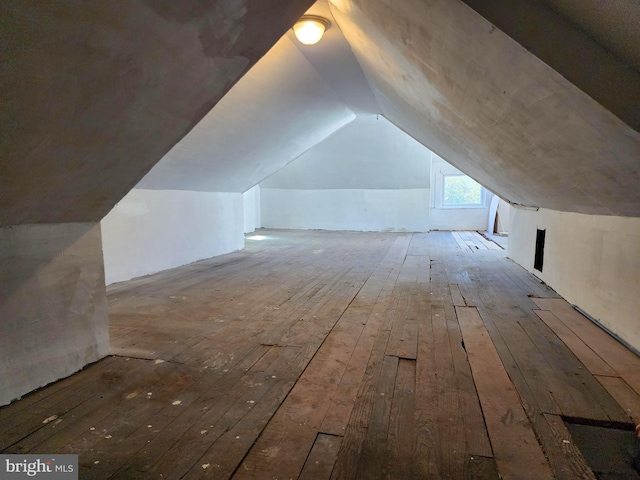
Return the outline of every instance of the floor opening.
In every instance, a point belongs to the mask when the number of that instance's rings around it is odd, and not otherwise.
[[[576,445],[593,471],[598,480],[638,480],[640,473],[640,443],[636,435],[634,425],[617,422],[606,422],[575,418],[563,418],[565,423]]]

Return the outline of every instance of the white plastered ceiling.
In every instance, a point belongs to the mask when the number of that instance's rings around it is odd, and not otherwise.
[[[314,147],[261,183],[261,187],[270,188],[314,190],[327,189],[422,189],[429,188],[431,152],[381,116],[369,116],[358,118]]]
[[[354,120],[358,116],[370,116],[379,113],[379,108],[359,65],[343,35],[330,16],[328,3],[324,1],[315,4],[309,12],[330,18],[334,22],[319,45],[302,46],[289,31],[231,90],[138,184],[137,188],[230,192],[244,192],[275,172]]]
[[[0,226],[41,223],[95,222],[100,220],[223,96],[276,42],[311,4],[313,0],[240,0],[205,2],[201,0],[162,1],[114,0],[107,1],[29,2],[18,0],[0,1],[0,44],[2,48],[2,80],[0,84]]]
[[[228,192],[243,192],[355,118],[355,114],[335,94],[329,85],[315,70],[287,37],[283,37],[233,88],[150,172],[137,186],[141,189],[173,189]]]
[[[355,53],[386,117],[439,155],[501,196],[515,203],[567,211],[635,216],[640,215],[640,134],[631,128],[459,0],[411,0],[391,3],[384,0],[331,0],[333,14]]]
[[[592,214],[640,216],[640,134],[459,0],[408,0],[393,3],[383,0],[322,0],[309,11],[329,18],[333,24],[318,46],[301,47],[290,31],[179,144],[176,145],[139,184],[140,188],[244,192],[302,155],[331,155],[326,146],[342,149],[345,144],[330,139],[355,119],[379,114],[434,152],[505,199],[516,204]],[[383,183],[386,172],[373,167],[365,176]],[[618,35],[609,42],[626,48]],[[558,10],[571,3],[557,1]],[[311,149],[327,138],[322,148]],[[302,183],[311,181],[296,173]]]

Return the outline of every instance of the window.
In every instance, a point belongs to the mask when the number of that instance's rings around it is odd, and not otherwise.
[[[445,174],[443,177],[443,206],[452,207],[458,207],[483,206],[482,186],[466,175],[456,174]]]
[[[432,155],[431,176],[432,185],[431,204],[434,209],[483,209],[488,208],[491,195],[488,191],[473,179],[435,155]]]

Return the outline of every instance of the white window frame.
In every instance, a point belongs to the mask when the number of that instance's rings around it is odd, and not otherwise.
[[[463,176],[468,176],[449,164],[441,164],[439,165],[431,165],[435,167],[434,190],[433,200],[434,208],[443,209],[480,209],[488,207],[488,200],[489,196],[487,191],[481,184],[481,199],[480,203],[468,204],[446,204],[444,201],[444,183],[446,177]]]

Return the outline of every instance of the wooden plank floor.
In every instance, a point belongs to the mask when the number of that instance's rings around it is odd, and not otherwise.
[[[7,453],[78,453],[82,479],[176,478],[293,479],[413,479],[551,479],[595,478],[564,427],[563,416],[624,423],[640,422],[640,358],[584,318],[538,280],[508,259],[504,250],[475,232],[411,234],[260,230],[261,240],[249,238],[243,251],[112,286],[108,292],[113,355],[73,375],[0,409],[0,451]]]

